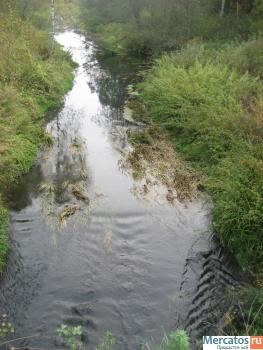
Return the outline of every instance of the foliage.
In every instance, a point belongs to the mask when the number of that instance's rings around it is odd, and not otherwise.
[[[124,25],[117,23],[110,23],[104,26],[100,36],[100,40],[102,41],[103,48],[107,53],[122,55],[128,54],[137,55],[141,53],[145,49],[144,44],[141,40],[139,33],[131,26]]]
[[[166,350],[188,350],[189,348],[189,340],[187,335],[185,331],[183,330],[179,330],[172,332],[167,336],[166,336],[164,348]]]
[[[263,44],[262,35],[260,35],[255,38],[239,43],[233,41],[225,43],[215,42],[203,43],[201,40],[197,39],[188,42],[182,50],[178,51],[176,55],[173,54],[164,56],[168,61],[170,63],[180,67],[187,68],[193,65],[197,61],[204,64],[221,65],[227,66],[231,71],[233,70],[240,74],[244,74],[248,73],[253,76],[263,78],[263,72],[262,62],[263,58]]]
[[[219,41],[248,39],[252,35],[262,31],[262,0],[258,0],[253,2],[246,0],[231,1],[225,0],[225,6],[222,14],[222,0],[202,0],[198,1],[184,0],[167,0],[163,1],[151,0],[105,0],[80,0],[80,19],[84,30],[96,34],[105,48],[107,53],[126,55],[154,55],[177,48],[192,38],[198,37],[206,40]]]
[[[111,332],[107,331],[104,336],[104,338],[101,344],[96,347],[96,350],[111,350],[115,344],[116,343],[116,339],[112,334]]]
[[[170,334],[165,334],[161,345],[159,346],[154,345],[147,343],[142,346],[142,350],[152,350],[150,349],[159,350],[188,350],[190,349],[190,345],[189,338],[187,334],[184,330],[177,330],[175,331],[168,333]]]
[[[224,315],[224,325],[222,331],[224,334],[228,334],[240,336],[245,335],[255,335],[262,334],[263,330],[263,320],[262,316],[263,302],[263,292],[262,288],[255,288],[251,287],[241,289],[237,294],[233,295],[233,305],[228,312]]]
[[[57,329],[57,331],[58,335],[62,337],[66,342],[67,346],[72,350],[78,350],[82,348],[82,342],[80,338],[82,334],[82,330],[81,326],[79,326],[71,327],[64,324],[61,324]]]
[[[157,61],[143,83],[139,85],[142,100],[146,106],[150,120],[168,130],[177,147],[192,164],[206,173],[207,179],[204,184],[214,199],[213,221],[214,227],[220,236],[222,243],[228,246],[235,255],[242,268],[253,273],[257,273],[262,269],[263,253],[262,245],[263,225],[262,219],[263,215],[263,186],[262,109],[263,94],[261,82],[247,73],[243,74],[236,69],[228,48],[226,50],[228,59],[223,60],[219,59],[213,64],[211,58],[216,53],[194,43],[180,53],[171,55],[165,55]],[[257,39],[247,45],[259,45]],[[241,49],[237,47],[233,50],[242,51],[246,45],[242,44]],[[219,50],[219,57],[224,54]],[[260,66],[256,62],[253,67]]]
[[[1,315],[0,316],[0,339],[3,338],[5,338],[8,334],[12,334],[14,333],[14,329],[12,325],[8,320],[8,317],[6,313],[5,313]]]

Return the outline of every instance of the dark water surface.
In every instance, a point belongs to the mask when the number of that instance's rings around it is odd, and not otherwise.
[[[226,268],[228,262],[210,236],[210,211],[204,200],[170,205],[166,202],[153,198],[146,201],[133,195],[134,180],[120,168],[121,150],[128,148],[125,131],[127,127],[121,117],[121,107],[125,97],[125,78],[118,74],[118,67],[113,67],[113,73],[109,73],[106,66],[100,65],[93,57],[94,46],[80,35],[70,32],[57,35],[57,40],[72,53],[73,59],[79,63],[73,89],[66,95],[64,107],[55,119],[48,124],[47,129],[55,139],[53,146],[39,155],[38,163],[17,190],[15,207],[10,216],[10,231],[13,247],[7,272],[2,282],[0,293],[1,309],[6,311],[16,328],[16,337],[38,335],[23,343],[45,349],[65,348],[55,334],[58,324],[83,325],[87,349],[94,349],[108,329],[118,337],[117,349],[139,349],[141,341],[148,339],[162,340],[163,329],[168,331],[178,326],[183,326],[193,333],[199,334],[205,326],[208,314],[212,317],[212,322],[216,320],[220,298],[226,289],[236,284],[234,278]],[[76,206],[76,213],[64,223],[59,223],[58,218],[63,209]],[[90,202],[78,200],[70,190],[74,184],[88,194]]]

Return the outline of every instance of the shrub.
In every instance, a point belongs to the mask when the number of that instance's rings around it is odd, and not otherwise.
[[[119,55],[140,54],[144,49],[144,43],[140,37],[140,33],[135,31],[132,25],[125,25],[117,23],[109,23],[103,27],[102,31],[100,35],[100,39],[102,43],[103,49],[108,53]]]
[[[245,269],[251,269],[255,272],[263,271],[262,257],[263,251],[263,243],[262,243],[263,229],[263,161],[252,157],[248,154],[237,154],[232,157],[228,157],[220,162],[218,166],[213,168],[209,172],[209,177],[207,181],[207,188],[212,195],[214,202],[213,218],[215,231],[219,233],[222,242],[228,246],[235,255],[240,265]]]
[[[253,38],[245,42],[239,43],[234,41],[226,42],[213,42],[203,43],[200,39],[195,39],[189,42],[188,44],[175,54],[167,54],[162,57],[162,60],[167,60],[167,62],[183,68],[188,68],[198,61],[203,64],[207,64],[227,66],[230,69],[235,71],[240,74],[244,74],[248,73],[253,76],[263,78],[263,67],[262,63],[263,57],[263,45],[262,34],[256,38]]]

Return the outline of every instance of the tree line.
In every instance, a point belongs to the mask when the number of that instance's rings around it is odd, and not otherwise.
[[[120,51],[125,51],[146,54],[155,52],[159,53],[165,50],[171,50],[177,48],[193,37],[199,37],[206,40],[247,39],[250,35],[263,29],[261,18],[263,11],[263,0],[257,0],[145,0],[80,0],[81,21],[88,32],[100,33],[106,48],[118,54],[118,46]]]

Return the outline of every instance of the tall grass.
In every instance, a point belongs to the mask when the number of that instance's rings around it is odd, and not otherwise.
[[[178,329],[167,334],[165,334],[162,342],[160,346],[153,344],[147,342],[142,346],[142,350],[189,350],[190,348],[190,343],[189,338],[186,332],[183,330]]]
[[[168,130],[178,150],[182,152],[185,158],[207,175],[207,179],[204,184],[205,188],[211,195],[214,201],[213,220],[214,229],[221,238],[221,242],[232,251],[243,269],[257,274],[263,271],[263,146],[262,140],[263,134],[263,122],[262,118],[263,102],[263,88],[258,76],[262,74],[262,66],[257,56],[263,55],[263,46],[261,41],[256,39],[240,45],[228,46],[219,49],[209,48],[197,42],[188,45],[185,50],[177,54],[165,55],[157,61],[140,86],[141,97],[147,108],[149,117],[151,121]]]

